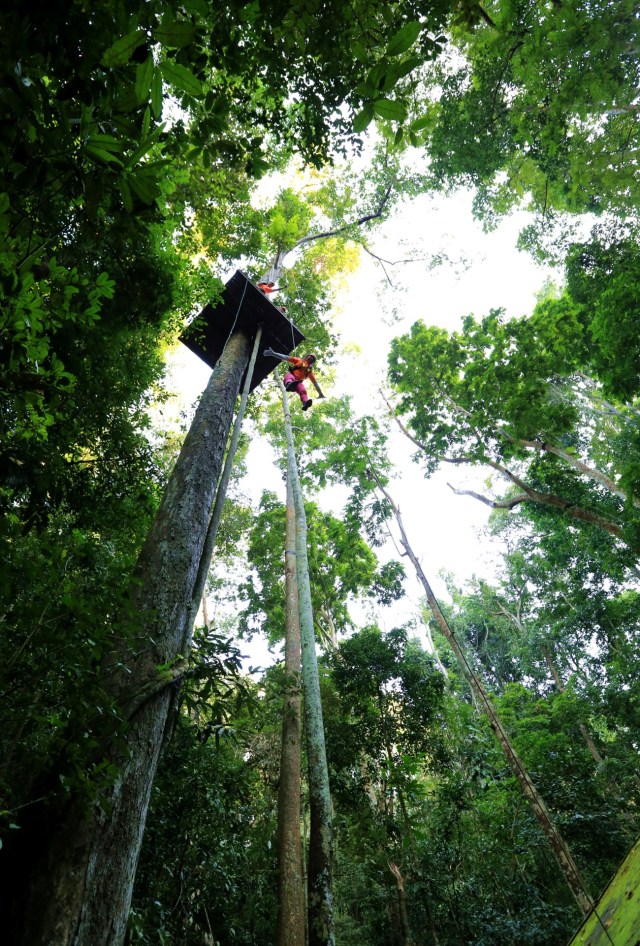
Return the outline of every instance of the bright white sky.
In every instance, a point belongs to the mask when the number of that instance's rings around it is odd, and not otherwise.
[[[428,257],[445,251],[452,260],[466,259],[466,267],[445,264],[429,272],[428,261],[386,268],[395,286],[391,289],[380,265],[363,252],[360,270],[350,278],[348,289],[340,293],[334,313],[334,325],[345,346],[357,345],[361,351],[356,372],[351,365],[339,378],[338,394],[351,393],[355,408],[381,416],[385,409],[377,393],[386,373],[389,339],[406,332],[417,319],[454,330],[466,314],[484,315],[492,308],[504,307],[510,317],[531,313],[536,295],[549,277],[558,279],[558,273],[536,265],[529,255],[515,250],[518,233],[529,220],[525,213],[513,215],[492,233],[486,234],[471,216],[471,195],[461,193],[450,196],[423,195],[396,211],[392,219],[377,229],[369,248],[388,261],[413,255]],[[410,461],[415,449],[399,431],[393,435],[391,451],[399,473],[389,490],[400,507],[410,542],[437,594],[445,593],[440,572],[453,573],[460,585],[473,576],[491,577],[499,551],[482,531],[491,510],[473,498],[454,495],[446,483],[487,492],[482,475],[461,467],[446,468],[426,481],[419,467]],[[274,467],[268,445],[254,438],[248,457],[248,476],[243,488],[257,502],[264,488],[283,493],[282,477]],[[188,405],[202,392],[211,371],[182,345],[174,360],[176,383]],[[383,610],[377,617],[384,630],[415,617],[423,590],[411,572],[407,579],[407,596],[395,608]],[[327,397],[332,396],[331,386],[323,381],[321,359],[316,373]],[[398,557],[391,542],[382,557]],[[395,308],[395,321],[389,318]]]

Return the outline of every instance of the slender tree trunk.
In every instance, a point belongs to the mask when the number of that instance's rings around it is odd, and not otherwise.
[[[398,899],[398,911],[400,924],[401,940],[403,946],[413,946],[413,939],[410,929],[406,892],[403,877],[399,867],[394,862],[389,862],[389,868],[395,879],[396,883]]]
[[[277,936],[277,946],[305,946],[305,913],[304,882],[300,828],[301,816],[301,684],[300,674],[301,654],[299,610],[296,571],[296,522],[291,481],[287,475],[285,558],[286,639],[285,644],[285,695],[284,699],[280,774],[278,792],[278,880],[279,906]]]
[[[49,836],[40,839],[41,855],[32,867],[20,946],[120,946],[124,939],[131,894],[151,791],[171,699],[171,688],[152,689],[150,697],[138,707],[128,725],[125,752],[110,753],[111,761],[121,768],[113,789],[90,812],[72,799],[55,824],[48,824]],[[207,386],[139,558],[134,577],[133,602],[141,623],[133,639],[117,642],[104,688],[124,705],[157,676],[157,665],[173,662],[181,654],[187,614],[192,605],[194,586],[239,386],[249,355],[249,341],[243,333],[232,334]]]
[[[208,629],[210,629],[211,625],[210,617],[209,617],[207,601],[205,592],[201,598],[202,618],[204,626]]]
[[[388,939],[390,946],[404,946],[402,937],[401,922],[399,912],[399,906],[397,898],[389,896],[387,900],[387,912],[389,932]]]
[[[307,553],[307,528],[303,497],[297,467],[288,401],[284,385],[280,382],[284,408],[285,428],[287,440],[288,471],[293,491],[296,519],[296,570],[298,586],[305,716],[309,773],[310,822],[308,881],[308,902],[309,946],[334,946],[332,878],[332,849],[333,835],[332,812],[317,661]]]
[[[593,908],[593,903],[565,841],[554,823],[544,802],[518,755],[500,719],[481,682],[469,664],[441,610],[420,564],[409,543],[398,508],[375,474],[370,472],[394,512],[400,533],[402,546],[413,565],[418,578],[422,584],[433,615],[455,654],[457,661],[477,700],[486,715],[508,763],[532,809],[545,835],[568,885],[584,916]]]

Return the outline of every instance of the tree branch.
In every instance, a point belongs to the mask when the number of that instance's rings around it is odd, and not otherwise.
[[[389,184],[376,211],[368,215],[364,215],[356,220],[330,231],[326,231],[304,237],[295,243],[293,247],[285,255],[302,245],[320,239],[338,235],[356,226],[361,226],[370,221],[381,217],[387,204],[393,188],[393,184]]]
[[[169,668],[164,669],[145,683],[132,697],[126,705],[124,712],[125,719],[130,720],[142,707],[146,703],[169,686],[179,683],[187,676],[194,675],[196,668],[188,667],[187,661],[181,660]]]
[[[388,283],[393,290],[393,284],[386,269],[385,263],[389,265],[395,265],[384,260],[380,257],[375,254],[363,243],[359,245],[373,258],[377,260],[380,264],[382,268]]]
[[[381,388],[378,391],[386,404],[390,414],[396,422],[404,435],[420,449],[424,452],[428,453],[427,446],[414,437],[400,419],[394,408],[389,401]]]
[[[453,492],[462,495],[470,495],[493,508],[511,508],[520,503],[528,501],[558,509],[570,517],[597,526],[629,546],[621,528],[616,524],[592,511],[579,506],[562,497],[552,494],[542,492],[528,486],[521,480],[505,468],[494,462],[487,461],[490,466],[498,470],[522,489],[523,493],[501,501],[494,501],[471,491],[456,490],[453,486],[449,485]]]
[[[388,202],[393,189],[393,183],[390,182],[377,208],[373,213],[364,215],[338,228],[306,236],[297,241],[291,249],[283,251],[281,246],[277,247],[272,266],[262,278],[266,281],[275,281],[278,277],[286,256],[302,245],[321,239],[338,235],[347,231],[354,227],[361,226],[373,220],[381,218]]]
[[[511,509],[523,502],[531,500],[531,497],[526,493],[518,494],[508,499],[500,500],[493,500],[474,491],[455,488],[451,483],[446,483],[454,494],[471,496],[491,508],[498,509]]]

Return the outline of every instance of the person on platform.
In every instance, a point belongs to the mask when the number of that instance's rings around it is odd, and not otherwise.
[[[272,280],[268,282],[261,282],[257,283],[257,287],[263,294],[268,295],[272,293],[280,291],[279,288],[275,288],[275,284]]]

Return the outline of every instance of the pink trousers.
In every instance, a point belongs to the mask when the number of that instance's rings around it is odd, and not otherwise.
[[[291,390],[298,393],[303,404],[310,400],[309,396],[306,390],[304,383],[300,381],[296,383],[296,379],[292,372],[287,372],[284,378],[284,383],[287,390]],[[292,387],[288,386],[292,383]],[[294,382],[296,386],[293,386]]]

